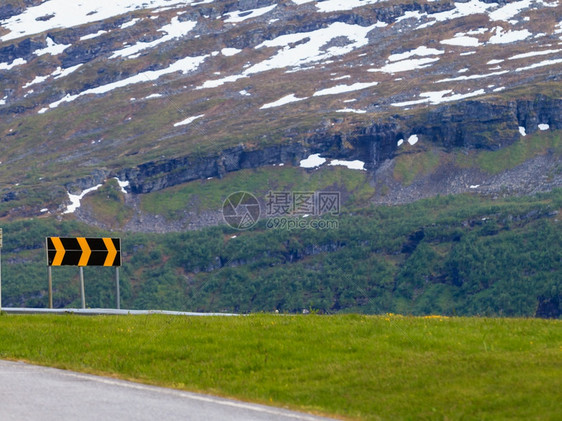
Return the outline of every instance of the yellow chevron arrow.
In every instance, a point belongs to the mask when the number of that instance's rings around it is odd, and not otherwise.
[[[59,237],[51,237],[51,240],[56,250],[56,253],[53,260],[52,265],[53,266],[60,266],[62,263],[65,253],[65,249]]]
[[[104,266],[112,266],[117,255],[117,250],[114,245],[112,240],[109,238],[103,238],[104,243],[108,251],[108,254],[104,263]]]
[[[91,253],[91,249],[87,241],[84,237],[77,237],[77,240],[82,250],[82,254],[78,263],[78,266],[87,266]]]

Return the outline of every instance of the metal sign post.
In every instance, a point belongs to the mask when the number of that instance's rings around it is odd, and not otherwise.
[[[119,309],[120,309],[120,294],[119,275],[119,268],[117,265],[116,270],[116,308]]]
[[[2,228],[0,228],[0,312],[2,309],[2,287],[1,289],[2,284],[2,280],[1,261],[1,255],[3,235]]]
[[[48,292],[49,308],[52,309],[53,307],[53,302],[52,283],[52,273],[51,266],[49,266],[48,269]]]
[[[81,266],[79,267],[80,281],[81,303],[81,308],[84,309],[86,308],[85,303],[85,293],[84,282],[83,267]]]

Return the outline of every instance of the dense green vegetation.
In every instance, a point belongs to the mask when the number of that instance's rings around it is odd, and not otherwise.
[[[376,314],[380,313],[509,316],[560,316],[562,265],[562,231],[559,212],[562,208],[562,189],[538,196],[492,200],[473,195],[439,197],[401,206],[347,210],[338,216],[326,216],[325,220],[338,224],[336,229],[271,229],[265,219],[249,231],[236,231],[226,226],[211,227],[200,231],[165,234],[166,235],[122,233],[124,266],[121,270],[123,308],[153,308],[196,311],[254,312],[261,311],[300,312],[304,309],[325,313],[352,312]],[[3,275],[3,306],[47,306],[47,275],[44,238],[51,235],[103,235],[107,233],[72,222],[57,222],[50,219],[38,219],[4,224]],[[88,307],[114,307],[114,270],[106,268],[85,268],[86,298]],[[55,307],[75,307],[80,305],[77,268],[53,268]]]
[[[112,316],[90,317],[66,315],[62,316],[18,316],[2,315],[0,319],[0,359],[18,359],[68,369],[108,375],[176,388],[206,392],[252,401],[356,419],[530,419],[559,420],[559,393],[562,387],[562,325],[560,321],[532,319],[508,319],[377,316],[312,316],[254,315],[243,317]]]

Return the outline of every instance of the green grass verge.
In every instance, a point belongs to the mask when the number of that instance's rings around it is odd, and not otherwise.
[[[562,387],[562,322],[536,319],[509,319],[379,316],[313,316],[254,315],[241,317],[105,316],[100,317],[66,316],[4,316],[0,317],[0,359],[18,359],[61,368],[108,375],[171,387],[204,392],[353,419],[559,419],[559,400]]]

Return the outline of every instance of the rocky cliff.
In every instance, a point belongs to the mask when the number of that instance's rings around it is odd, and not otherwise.
[[[364,127],[355,127],[349,134],[329,131],[317,133],[300,142],[248,149],[243,146],[224,149],[220,153],[203,157],[194,155],[145,163],[135,167],[120,170],[109,175],[129,182],[132,194],[147,193],[190,181],[212,177],[221,177],[228,172],[283,163],[298,166],[299,162],[311,154],[320,154],[325,157],[336,159],[357,159],[363,161],[371,172],[375,172],[382,162],[394,158],[399,147],[398,142],[414,135],[427,142],[444,148],[483,149],[495,150],[509,145],[521,137],[521,127],[527,135],[536,132],[540,124],[547,124],[551,130],[562,129],[562,99],[541,95],[529,100],[523,99],[500,103],[482,100],[471,100],[427,110],[417,114],[404,116],[396,115]]]

